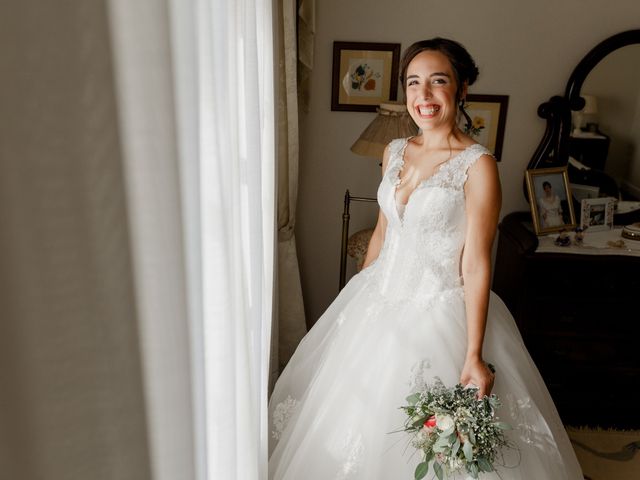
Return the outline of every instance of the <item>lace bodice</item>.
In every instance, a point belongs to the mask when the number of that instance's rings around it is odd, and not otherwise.
[[[378,258],[370,267],[371,280],[377,284],[377,292],[390,301],[419,300],[428,300],[430,296],[461,289],[460,260],[465,237],[466,224],[464,187],[469,167],[482,155],[491,153],[479,144],[472,145],[440,166],[431,176],[419,184],[409,198],[403,212],[398,210],[395,193],[399,180],[408,139],[398,139],[391,142],[389,163],[377,192],[378,202],[388,221],[384,244]]]

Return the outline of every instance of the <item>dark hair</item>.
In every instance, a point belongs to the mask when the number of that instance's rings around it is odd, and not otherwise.
[[[404,92],[406,93],[406,77],[408,66],[415,56],[424,51],[437,51],[445,55],[450,62],[455,76],[457,90],[456,93],[456,103],[470,125],[472,121],[464,109],[462,94],[465,83],[470,86],[475,82],[478,76],[479,72],[474,60],[464,46],[455,41],[443,38],[437,37],[432,39],[419,41],[408,47],[403,54],[400,63],[400,80]]]
[[[544,181],[542,185],[543,187],[543,189],[548,186],[549,187],[551,188],[552,186],[549,181]]]

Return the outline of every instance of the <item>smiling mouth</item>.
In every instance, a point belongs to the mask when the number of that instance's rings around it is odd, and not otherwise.
[[[421,116],[432,116],[436,114],[440,109],[441,108],[437,105],[426,105],[428,106],[420,105],[422,106],[418,106],[418,111]]]

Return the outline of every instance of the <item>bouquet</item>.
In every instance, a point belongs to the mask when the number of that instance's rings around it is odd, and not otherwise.
[[[494,466],[499,458],[501,449],[509,444],[503,432],[511,428],[508,424],[498,421],[494,411],[501,405],[496,395],[487,396],[482,399],[477,398],[477,388],[466,388],[459,384],[452,388],[445,387],[440,379],[436,378],[435,384],[425,385],[424,389],[407,397],[408,405],[401,407],[407,415],[404,431],[413,434],[412,445],[424,455],[422,462],[415,469],[415,480],[421,480],[426,476],[431,465],[439,480],[454,473],[464,471],[476,480],[481,472],[490,472],[495,470]]]

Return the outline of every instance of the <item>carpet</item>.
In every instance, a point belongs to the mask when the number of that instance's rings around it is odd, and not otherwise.
[[[567,431],[586,479],[594,480],[640,480],[640,431],[605,430],[568,427]]]

